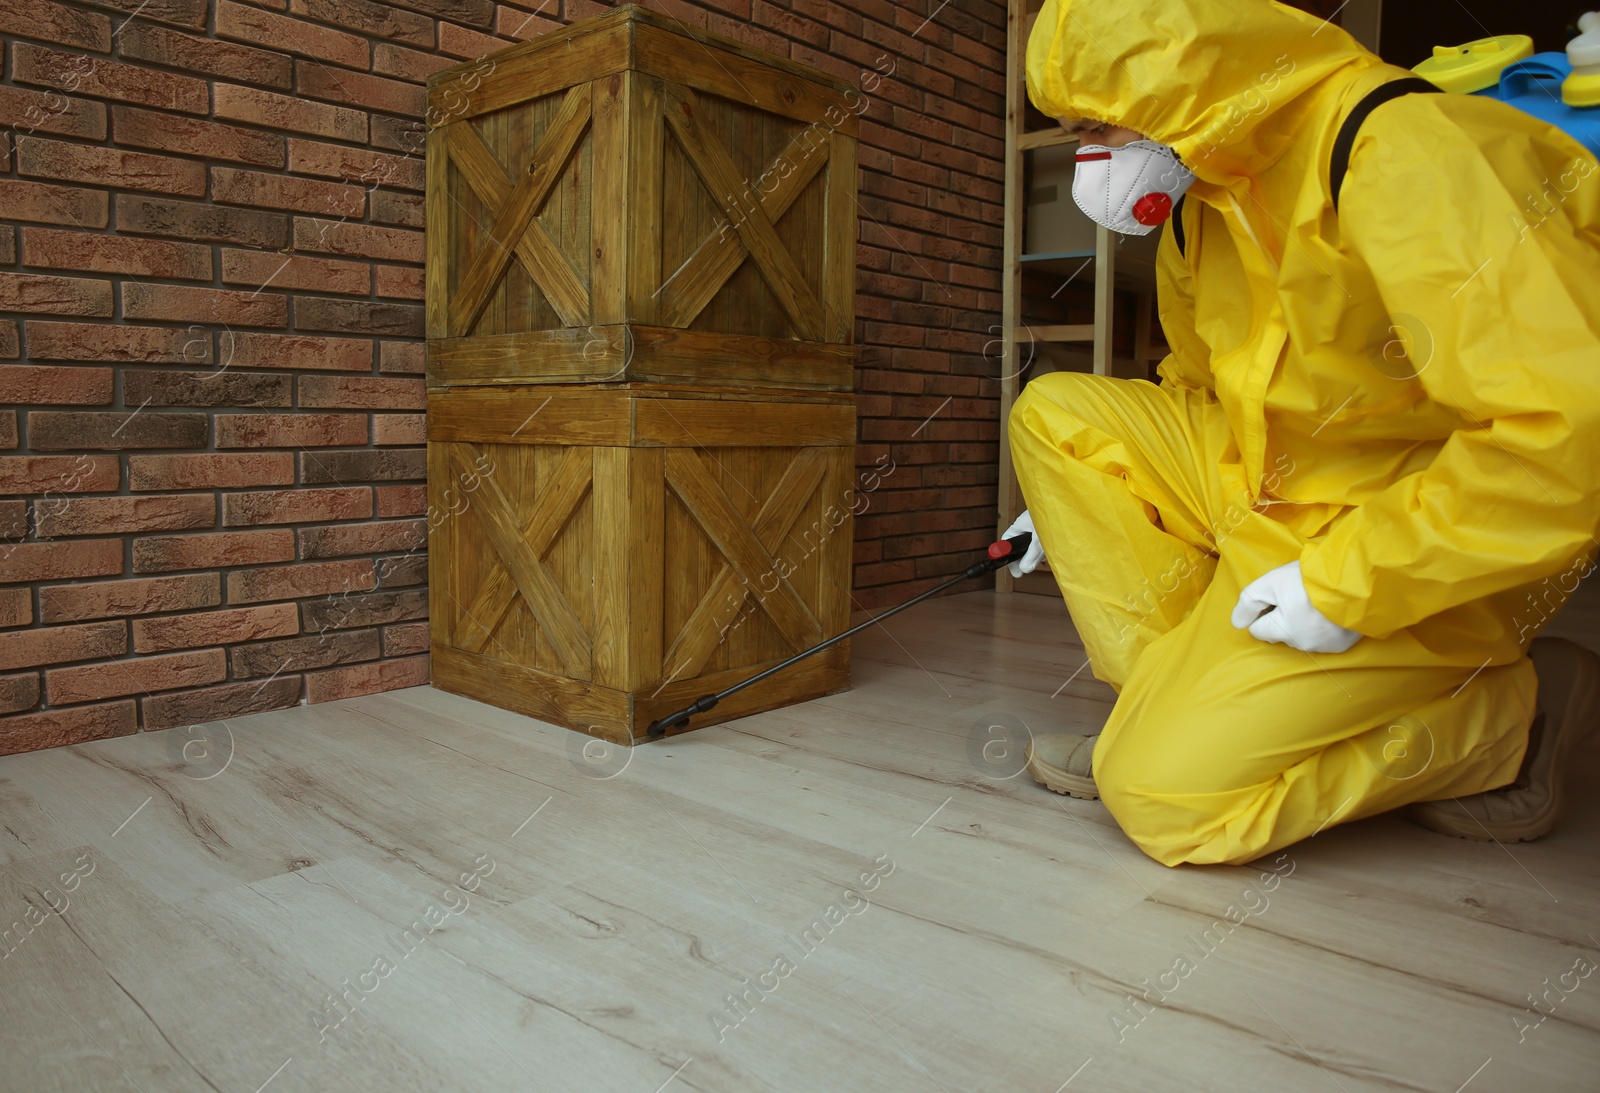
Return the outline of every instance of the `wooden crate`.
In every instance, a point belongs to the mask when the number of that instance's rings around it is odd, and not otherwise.
[[[853,386],[857,115],[866,102],[851,85],[745,45],[630,5],[435,75],[428,82],[426,314],[429,386],[636,380],[838,390]]]
[[[849,394],[652,385],[521,386],[437,389],[428,395],[430,602],[434,686],[621,743],[643,742],[648,723],[844,630],[850,613],[855,410]],[[696,728],[848,688],[848,641],[729,699],[693,723]]]

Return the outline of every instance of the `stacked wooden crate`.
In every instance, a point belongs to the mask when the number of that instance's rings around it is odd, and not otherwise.
[[[856,210],[856,91],[805,67],[630,5],[437,75],[429,81],[427,260],[429,511],[433,681],[436,686],[625,744],[643,740],[647,723],[840,631],[849,620],[854,458],[853,337]],[[847,642],[730,699],[695,724],[709,724],[847,688]]]

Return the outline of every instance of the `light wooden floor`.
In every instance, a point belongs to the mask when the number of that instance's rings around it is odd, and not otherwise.
[[[231,754],[193,740],[187,759],[160,733],[0,759],[0,920],[12,924],[0,965],[0,1085],[9,1090],[379,1090],[659,1093],[663,1090],[916,1091],[1582,1091],[1600,1090],[1600,978],[1572,971],[1600,957],[1600,754],[1585,753],[1572,813],[1550,839],[1506,848],[1441,838],[1391,816],[1329,830],[1292,849],[1269,881],[1260,868],[1163,869],[1132,848],[1098,804],[1062,799],[1007,771],[1003,743],[982,751],[991,726],[1095,727],[1112,695],[1085,672],[1054,694],[1082,662],[1059,600],[978,592],[927,603],[858,639],[853,692],[613,755],[623,770],[578,750],[585,738],[426,687],[256,716],[231,724]],[[730,992],[751,990],[742,1022],[724,1008]]]

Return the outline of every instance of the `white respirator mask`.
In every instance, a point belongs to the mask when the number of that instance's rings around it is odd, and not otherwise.
[[[1123,234],[1142,236],[1153,231],[1170,217],[1173,208],[1196,177],[1184,166],[1170,147],[1151,140],[1141,140],[1117,148],[1095,145],[1080,146],[1076,159],[1072,196],[1082,211],[1095,223]]]

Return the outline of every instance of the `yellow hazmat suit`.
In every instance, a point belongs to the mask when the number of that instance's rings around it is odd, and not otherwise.
[[[1510,783],[1525,751],[1537,684],[1525,646],[1591,566],[1600,496],[1600,168],[1575,140],[1510,106],[1480,97],[1415,93],[1379,106],[1360,129],[1335,211],[1329,184],[1330,152],[1342,119],[1371,88],[1411,74],[1377,59],[1336,27],[1268,0],[1047,0],[1027,46],[1027,91],[1047,116],[1106,120],[1172,146],[1197,176],[1184,205],[1185,256],[1167,227],[1159,246],[1159,312],[1172,352],[1159,367],[1160,384],[1078,374],[1041,375],[1027,384],[1008,423],[1019,483],[1096,675],[1120,691],[1092,758],[1100,794],[1127,835],[1161,863],[1241,863],[1343,822],[1416,801],[1459,797]],[[1341,655],[1314,654],[1260,641],[1229,623],[1242,585],[1298,558],[1313,606],[1365,638]]]

